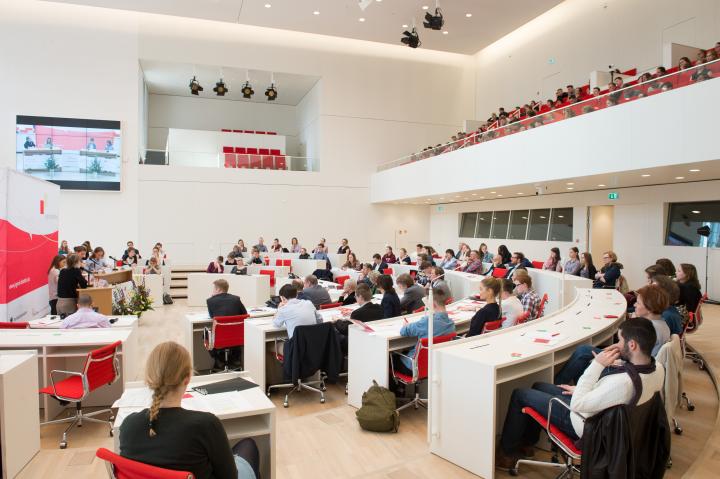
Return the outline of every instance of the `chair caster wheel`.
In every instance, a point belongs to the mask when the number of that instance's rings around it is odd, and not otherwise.
[[[518,469],[516,468],[512,468],[508,470],[509,474],[514,477],[518,476]]]
[[[269,392],[267,392],[266,395],[268,398],[271,397],[271,393]]]
[[[683,430],[680,426],[674,428],[674,433],[677,435],[681,435],[683,431]]]
[[[321,404],[324,404],[325,402],[325,398],[321,398],[320,401]]]
[[[111,429],[109,433],[110,438],[111,437],[114,437],[114,433],[112,429]]]
[[[67,447],[67,442],[63,441],[64,442],[60,442],[59,448],[62,449],[66,449]]]
[[[289,407],[289,403],[288,402],[284,402],[283,405],[284,408],[288,408]]]
[[[695,409],[695,405],[693,404],[689,404],[687,408],[689,412],[690,411],[694,411]]]
[[[325,385],[322,385],[320,388],[321,391],[326,391],[327,389]]]

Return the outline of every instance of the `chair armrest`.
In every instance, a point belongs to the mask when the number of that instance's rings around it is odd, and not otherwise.
[[[50,375],[51,384],[53,392],[53,396],[60,400],[64,401],[73,402],[78,402],[78,398],[69,398],[58,395],[56,390],[55,381],[55,374],[64,374],[70,376],[76,376],[80,377],[82,381],[83,391],[83,396],[79,399],[84,399],[89,393],[89,386],[87,382],[87,378],[84,374],[77,372],[73,371],[55,370],[51,370]]]
[[[278,347],[281,342],[283,344],[289,341],[289,338],[275,338],[274,341],[274,351],[275,357],[278,361],[282,363],[282,362],[279,356],[279,352]],[[284,358],[284,353],[283,355],[283,360]]]
[[[211,329],[206,326],[203,330],[203,343],[206,350],[210,351],[215,348],[213,347],[214,343],[214,337],[213,337]]]

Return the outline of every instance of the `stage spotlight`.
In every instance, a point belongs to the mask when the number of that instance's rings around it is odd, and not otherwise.
[[[242,90],[241,90],[243,98],[248,99],[250,99],[255,92],[254,91],[251,86],[249,82],[246,81],[246,82],[242,88]]]
[[[401,42],[406,45],[412,48],[417,48],[421,44],[418,33],[414,27],[411,31],[403,31],[403,38],[401,38]]]
[[[425,17],[425,21],[423,23],[424,27],[427,28],[438,31],[442,29],[444,21],[441,9],[436,7],[434,15],[426,11]]]
[[[200,85],[195,76],[193,76],[193,78],[190,83],[189,86],[192,95],[199,95],[199,92],[203,91],[203,87]]]
[[[217,95],[218,96],[224,96],[227,92],[228,94],[229,90],[223,81],[222,77],[219,82],[217,82],[215,88],[214,86],[213,90]]]
[[[276,100],[277,96],[277,91],[274,85],[274,83],[272,83],[270,87],[265,91],[265,96],[267,97],[267,101],[272,101]]]

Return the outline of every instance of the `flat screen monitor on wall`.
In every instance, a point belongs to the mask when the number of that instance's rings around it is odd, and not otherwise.
[[[120,121],[24,116],[18,115],[16,119],[16,163],[18,171],[58,184],[62,189],[77,190],[100,190],[119,191],[121,180],[121,128]]]

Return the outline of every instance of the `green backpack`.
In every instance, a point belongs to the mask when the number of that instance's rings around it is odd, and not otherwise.
[[[362,407],[355,413],[360,426],[366,430],[376,432],[397,432],[399,428],[399,414],[396,410],[396,399],[395,394],[388,389],[380,386],[373,379],[373,385],[363,394],[362,401]]]

